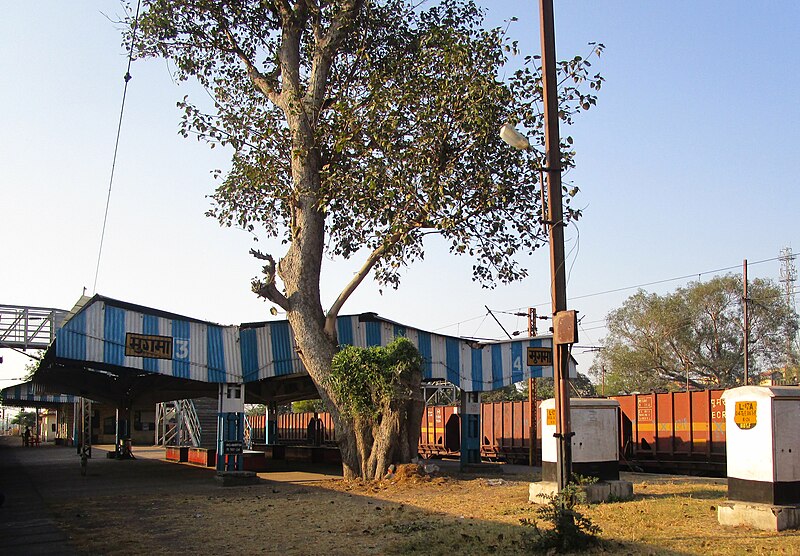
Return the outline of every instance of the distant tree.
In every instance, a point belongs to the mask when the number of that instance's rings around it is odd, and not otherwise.
[[[590,397],[597,396],[596,387],[586,375],[578,372],[576,376],[570,379],[570,397]],[[546,399],[554,397],[554,382],[552,378],[541,378],[537,380],[537,399]],[[525,392],[527,397],[527,386]]]
[[[484,393],[481,397],[482,402],[523,401],[528,399],[528,382],[524,381],[519,383],[510,385],[490,392]],[[591,397],[597,395],[596,388],[587,376],[578,372],[576,377],[571,378],[570,383],[570,393],[571,397]],[[536,386],[536,397],[540,400],[554,397],[553,378],[538,378]]]
[[[679,389],[685,386],[688,375],[690,387],[732,387],[743,383],[744,328],[743,313],[743,283],[740,275],[727,275],[704,282],[694,282],[669,294],[661,296],[640,291],[628,298],[620,308],[607,315],[608,336],[601,342],[602,348],[590,370],[598,378],[605,368],[606,393]],[[771,370],[786,360],[786,347],[798,331],[798,316],[787,304],[781,290],[773,281],[765,279],[750,279],[748,285],[750,333],[749,360],[750,373],[752,377]]]
[[[292,402],[291,409],[293,413],[297,413],[314,412],[318,413],[327,411],[324,402],[320,399],[315,399],[313,400],[305,400]]]
[[[245,410],[246,414],[249,416],[264,415],[266,412],[266,406],[263,404],[251,404],[253,405],[247,404]]]
[[[31,360],[24,366],[24,380],[28,381],[32,379],[34,374],[38,370],[41,360],[43,356],[44,352],[43,350],[38,350],[31,355],[30,354]]]
[[[342,411],[343,402],[330,387],[331,362],[339,347],[336,324],[341,308],[370,273],[381,286],[398,287],[401,269],[424,256],[424,238],[437,233],[453,252],[474,257],[473,277],[489,287],[527,276],[517,257],[543,245],[538,172],[544,161],[541,154],[511,150],[497,136],[503,122],[521,125],[539,147],[543,144],[540,71],[536,57],[529,56],[512,69],[505,66],[518,47],[502,28],[483,29],[484,11],[471,0],[445,0],[429,5],[404,0],[256,1],[143,0],[137,44],[138,55],[162,57],[174,63],[178,80],[196,78],[214,100],[209,111],[184,99],[182,134],[233,148],[232,169],[221,179],[210,214],[226,226],[238,226],[285,243],[283,258],[253,250],[252,254],[264,261],[263,276],[252,283],[255,293],[285,310],[302,362],[334,418],[346,478],[358,476],[370,456],[357,441],[356,423]],[[560,115],[565,122],[594,105],[603,78],[590,74],[587,58],[576,56],[558,64]],[[320,285],[324,254],[332,257],[359,258],[358,268],[325,311]],[[572,138],[564,137],[562,168],[573,166]],[[566,219],[580,215],[567,205]],[[598,56],[603,46],[590,46]]]
[[[512,384],[505,387],[481,394],[481,401],[489,403],[493,402],[512,401],[518,401],[527,400],[527,382],[524,387],[521,382],[520,384]]]
[[[11,419],[10,423],[13,424],[19,425],[22,430],[26,427],[30,427],[32,430],[36,425],[36,412],[28,412],[20,411]]]

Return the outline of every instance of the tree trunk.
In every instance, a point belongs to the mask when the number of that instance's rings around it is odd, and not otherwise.
[[[283,282],[287,317],[294,333],[297,352],[332,415],[342,456],[344,477],[349,479],[360,477],[370,480],[382,477],[391,461],[406,462],[416,455],[422,408],[420,386],[421,376],[414,378],[415,386],[411,387],[411,402],[389,404],[375,422],[359,416],[353,417],[342,414],[340,401],[328,385],[332,360],[338,348],[335,327],[336,314],[327,315],[328,328],[321,301],[320,284],[326,222],[319,205],[321,157],[314,138],[315,117],[306,109],[322,102],[324,88],[319,90],[316,97],[302,100],[298,93],[301,88],[299,76],[300,28],[286,27],[284,31],[280,56],[283,75],[282,107],[292,138],[291,171],[295,196],[292,207],[291,246],[277,266],[277,273]],[[329,65],[331,60],[315,60],[315,69],[324,77],[328,66],[317,68],[321,61]]]

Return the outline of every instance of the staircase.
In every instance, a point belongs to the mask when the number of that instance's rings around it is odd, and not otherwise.
[[[218,400],[209,398],[198,398],[193,401],[198,423],[201,431],[198,447],[213,449],[217,447]]]
[[[156,427],[156,444],[165,446],[170,445],[199,447],[212,449],[216,447],[217,423],[217,400],[208,398],[199,398],[194,400],[187,399],[157,404],[156,411],[157,420]]]

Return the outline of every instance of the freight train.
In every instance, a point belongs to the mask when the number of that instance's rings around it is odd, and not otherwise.
[[[637,471],[703,474],[724,476],[726,469],[725,434],[725,411],[722,388],[684,392],[636,394],[610,397],[620,403],[619,424],[620,465],[624,468]],[[484,460],[537,465],[541,463],[541,431],[538,408],[535,413],[529,401],[481,403],[481,455]],[[420,433],[419,454],[425,457],[458,457],[460,453],[460,417],[456,406],[427,406],[423,416]],[[292,413],[278,415],[278,442],[282,444],[302,444],[335,445],[336,439],[333,421],[327,413]],[[259,442],[264,438],[265,416],[250,416],[253,439]],[[531,447],[531,436],[537,440]]]

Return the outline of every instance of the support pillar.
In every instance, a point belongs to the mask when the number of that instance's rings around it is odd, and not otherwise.
[[[266,411],[265,442],[267,445],[276,444],[278,440],[278,433],[277,435],[278,425],[277,402],[271,401],[267,406]]]
[[[461,433],[460,464],[462,472],[466,466],[473,464],[478,464],[482,461],[480,451],[481,445],[480,430],[481,432],[480,415],[480,392],[468,392],[461,390],[461,397],[460,409],[461,417]]]
[[[76,446],[77,454],[80,455],[80,433],[81,429],[80,424],[80,418],[81,412],[80,399],[76,400],[78,401],[73,402],[73,412],[72,435],[73,446]]]
[[[124,399],[116,409],[115,416],[116,420],[115,437],[115,455],[116,459],[134,459],[132,452],[131,429],[131,408],[132,404],[130,400]]]
[[[79,417],[80,427],[78,445],[78,455],[80,455],[82,460],[91,458],[91,448],[92,426],[91,427],[92,415],[91,400],[81,397],[78,402],[79,406]]]
[[[244,384],[238,383],[227,383],[219,386],[218,422],[217,433],[217,471],[241,471],[243,467],[244,421]]]

